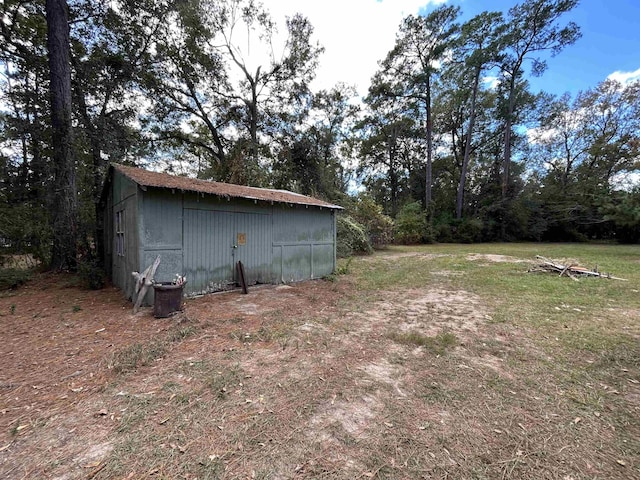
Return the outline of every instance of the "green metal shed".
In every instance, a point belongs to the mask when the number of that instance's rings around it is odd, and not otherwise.
[[[112,164],[109,168],[103,192],[105,245],[105,263],[109,277],[130,299],[134,292],[133,271],[141,272],[161,254],[161,261],[154,279],[159,282],[173,281],[177,273],[187,278],[185,295],[196,295],[229,289],[237,283],[235,263],[240,260],[244,266],[247,283],[286,283],[323,277],[333,272],[336,266],[336,213],[341,207],[321,200],[287,191],[249,187],[169,175],[116,164]],[[145,300],[147,304],[153,302],[152,291]]]

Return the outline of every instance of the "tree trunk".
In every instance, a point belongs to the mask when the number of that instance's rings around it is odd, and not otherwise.
[[[72,145],[72,105],[68,8],[66,0],[46,0],[47,40],[50,80],[50,89],[54,175],[52,217],[53,246],[50,267],[54,270],[75,270],[77,266],[77,201],[75,167]]]
[[[251,155],[252,162],[256,165],[258,164],[258,95],[257,91],[260,72],[260,67],[258,67],[256,74],[255,81],[251,85],[250,121]]]
[[[511,165],[511,142],[513,122],[513,114],[515,109],[516,83],[515,79],[521,63],[517,63],[517,67],[513,69],[510,81],[508,104],[508,109],[505,121],[504,146],[502,164],[501,201],[501,210],[500,231],[500,235],[503,242],[506,238],[507,218],[507,213],[509,206],[508,190],[511,174],[510,175]]]
[[[425,208],[430,219],[429,211],[432,199],[432,158],[433,140],[432,123],[431,100],[431,84],[430,82],[431,78],[430,74],[427,74],[426,87],[426,129],[427,151],[426,173],[425,178],[426,181]]]
[[[464,154],[458,188],[456,202],[456,218],[461,219],[462,215],[464,192],[469,161],[470,157],[471,141],[475,120],[475,112],[477,95],[479,84],[480,72],[480,68],[477,68],[475,73],[470,114],[469,125],[466,138]]]
[[[508,109],[505,120],[504,144],[503,159],[503,170],[501,190],[502,196],[502,200],[506,199],[510,179],[511,159],[511,141],[513,121],[513,115],[515,107],[516,85],[515,78],[520,67],[520,63],[518,63],[515,69],[513,69],[510,81],[508,103]]]
[[[93,171],[93,186],[92,196],[94,205],[95,221],[94,241],[95,245],[95,253],[99,268],[104,268],[105,253],[104,234],[104,213],[100,200],[104,178],[105,168],[107,160],[102,157],[102,140],[104,140],[104,118],[107,105],[111,96],[108,89],[99,117],[96,122],[92,121],[86,102],[84,89],[80,80],[76,77],[75,88],[76,86],[76,96],[80,112],[84,122],[84,128],[89,138],[91,148],[91,152]],[[74,64],[77,70],[77,64]]]
[[[398,133],[396,127],[393,127],[391,133],[388,146],[389,166],[390,195],[391,199],[391,216],[395,219],[398,212],[398,174],[396,169],[397,141]]]

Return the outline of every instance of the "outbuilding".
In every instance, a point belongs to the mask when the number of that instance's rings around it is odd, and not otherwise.
[[[104,211],[105,265],[113,284],[122,289],[130,299],[135,287],[132,272],[141,272],[160,255],[162,259],[154,277],[157,282],[171,282],[178,274],[186,277],[185,295],[196,295],[229,289],[238,283],[236,264],[242,261],[247,284],[266,283],[277,284],[324,277],[336,269],[336,213],[341,207],[321,200],[287,191],[249,187],[176,176],[112,163],[108,170],[102,197]],[[146,298],[147,305],[153,300],[151,291]]]

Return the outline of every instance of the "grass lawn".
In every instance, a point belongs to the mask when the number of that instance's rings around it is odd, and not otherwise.
[[[188,300],[181,322],[132,345],[118,345],[95,366],[100,388],[75,403],[56,407],[55,414],[34,415],[29,429],[9,432],[0,452],[0,474],[5,478],[186,478],[195,479],[237,478],[520,479],[640,479],[640,246],[557,244],[483,244],[393,247],[370,256],[339,261],[343,274],[331,279],[277,287],[253,288],[246,297],[235,292]],[[551,274],[527,273],[537,255],[574,262],[627,280],[582,278],[577,281]],[[89,310],[79,303],[77,316]]]

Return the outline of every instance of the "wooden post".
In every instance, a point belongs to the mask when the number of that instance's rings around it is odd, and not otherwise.
[[[248,291],[246,280],[245,277],[244,267],[241,261],[238,261],[236,267],[237,265],[237,269],[239,280],[240,285],[242,288],[242,293],[247,295]]]

